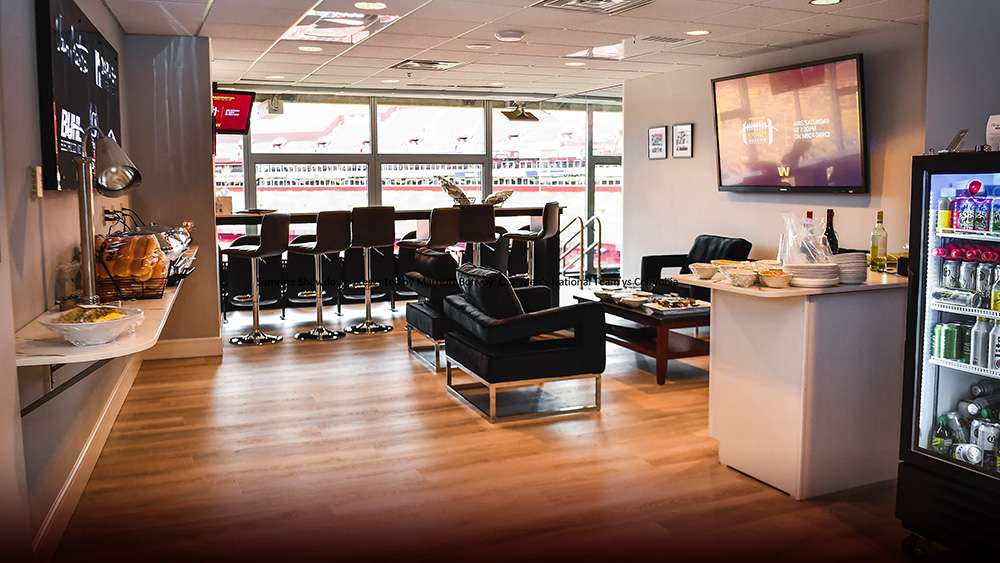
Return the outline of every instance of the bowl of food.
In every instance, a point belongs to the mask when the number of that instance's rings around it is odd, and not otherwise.
[[[736,266],[749,267],[750,263],[749,261],[741,261],[722,259],[718,259],[716,260],[711,260],[711,264],[719,267],[728,266]]]
[[[612,301],[612,292],[603,290],[595,290],[593,293],[596,298],[602,301]]]
[[[688,266],[692,272],[698,279],[705,280],[711,280],[719,271],[718,267],[712,264],[706,263],[693,263]]]
[[[781,263],[777,260],[758,260],[753,262],[752,261],[752,266],[758,273],[771,270],[781,270]]]
[[[648,301],[647,297],[630,296],[624,297],[619,299],[619,303],[625,306],[630,307],[637,308],[643,305]]]
[[[143,320],[143,313],[141,309],[105,306],[79,306],[67,311],[48,315],[39,320],[43,326],[61,335],[64,339],[77,346],[85,346],[105,344],[114,340],[124,333],[133,331]]]
[[[770,270],[766,271],[760,272],[759,277],[762,284],[767,287],[772,288],[785,288],[789,287],[793,275],[780,270]]]
[[[755,270],[745,268],[741,269],[730,268],[723,272],[726,277],[734,287],[747,288],[752,286],[757,282],[758,274]]]

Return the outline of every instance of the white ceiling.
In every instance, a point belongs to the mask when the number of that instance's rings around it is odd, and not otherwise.
[[[844,0],[835,6],[812,6],[808,0],[659,0],[616,16],[531,6],[539,0],[384,0],[388,8],[375,13],[402,17],[354,46],[326,42],[280,40],[281,36],[311,9],[358,13],[353,0],[104,0],[127,33],[206,36],[212,39],[212,80],[245,86],[262,85],[331,88],[337,90],[387,90],[490,91],[499,94],[528,93],[561,96],[615,86],[628,79],[709,64],[723,58],[735,58],[873,31],[926,23],[927,0]],[[586,48],[607,45],[650,35],[682,39],[680,43],[646,44],[622,61],[587,60],[584,67],[565,66],[567,54]],[[405,71],[389,67],[409,58],[460,62],[460,66],[448,71]],[[500,43],[492,35],[503,28],[526,32],[521,43]],[[688,37],[683,32],[696,29],[712,31],[707,37]],[[474,51],[465,47],[470,43],[490,44],[489,50]],[[322,46],[322,53],[301,52],[299,46]]]

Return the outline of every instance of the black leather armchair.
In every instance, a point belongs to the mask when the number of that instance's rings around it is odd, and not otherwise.
[[[643,256],[641,263],[641,284],[643,289],[657,293],[668,293],[683,288],[688,289],[692,297],[708,301],[711,290],[678,284],[662,276],[662,269],[667,268],[679,268],[681,274],[690,273],[689,265],[693,263],[706,262],[723,259],[741,261],[747,259],[753,245],[745,239],[702,234],[697,236],[688,254]]]
[[[541,384],[553,380],[591,378],[595,379],[595,400],[592,404],[546,412],[533,412],[515,416],[522,418],[600,409],[600,376],[605,368],[605,329],[603,308],[597,302],[552,308],[548,286],[531,286],[514,290],[506,276],[493,269],[463,265],[456,274],[463,294],[445,297],[445,312],[458,328],[446,334],[446,372],[448,389],[493,423],[497,421],[496,395],[498,390]],[[457,364],[478,383],[453,385],[452,364]],[[488,408],[481,407],[466,391],[485,387],[488,392]],[[551,334],[568,330],[572,333]]]

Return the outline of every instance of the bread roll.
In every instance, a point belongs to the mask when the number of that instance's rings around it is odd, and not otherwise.
[[[131,275],[133,255],[137,244],[136,237],[127,237],[122,242],[115,252],[113,274],[117,278],[125,278]]]
[[[166,278],[167,262],[165,254],[160,260],[156,262],[152,268],[152,272],[151,277],[157,279]]]

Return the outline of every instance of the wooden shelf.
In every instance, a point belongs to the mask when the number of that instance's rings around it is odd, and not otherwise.
[[[38,322],[41,317],[57,310],[51,310],[35,319],[15,333],[16,366],[20,367],[93,362],[125,356],[144,351],[154,346],[157,342],[181,287],[183,281],[176,286],[166,288],[162,297],[158,299],[138,300],[123,302],[125,306],[144,310],[144,320],[132,334],[123,335],[110,343],[91,346],[76,346],[64,340],[62,336],[51,331]],[[187,252],[196,253],[198,248],[194,246]]]

